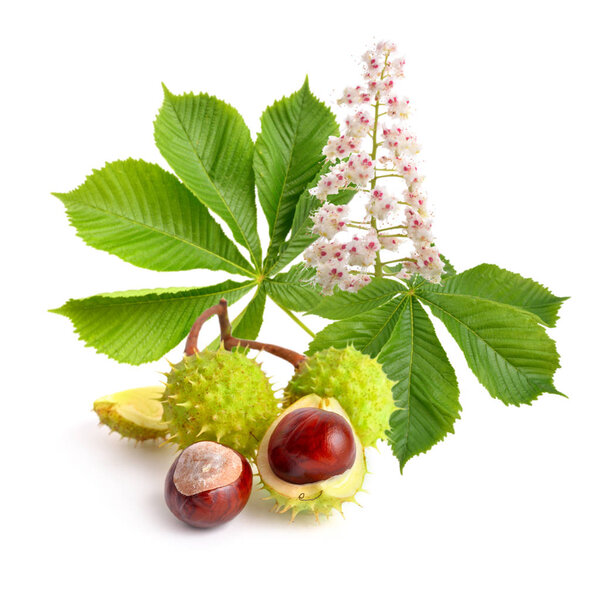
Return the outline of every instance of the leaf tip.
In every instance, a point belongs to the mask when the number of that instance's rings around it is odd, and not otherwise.
[[[164,82],[161,82],[161,85],[164,95],[165,98],[174,96],[171,93]]]

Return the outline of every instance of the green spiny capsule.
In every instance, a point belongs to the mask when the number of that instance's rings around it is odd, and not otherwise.
[[[253,456],[261,438],[279,411],[278,404],[268,379],[256,361],[247,357],[243,351],[228,351],[222,348],[216,351],[204,351],[186,357],[179,363],[174,365],[168,375],[162,403],[164,410],[163,420],[167,423],[170,433],[177,436],[172,439],[181,449],[201,440],[213,440],[234,448],[247,457]]]

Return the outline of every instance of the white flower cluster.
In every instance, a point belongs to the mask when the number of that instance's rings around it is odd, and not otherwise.
[[[406,125],[410,104],[409,99],[396,95],[396,84],[404,75],[404,59],[395,57],[396,49],[392,43],[381,42],[363,55],[364,68],[362,85],[346,88],[338,103],[347,107],[352,111],[345,119],[345,132],[339,137],[330,137],[322,152],[332,167],[309,192],[324,203],[311,217],[314,233],[321,236],[304,253],[305,264],[316,269],[316,283],[320,285],[324,294],[331,294],[335,286],[354,293],[386,270],[400,279],[408,279],[415,273],[432,282],[439,283],[443,270],[443,263],[433,242],[431,217],[422,188],[423,178],[414,159],[421,146]],[[364,202],[364,217],[357,221],[350,220],[350,206],[334,204],[326,200],[344,189],[358,190],[357,197]],[[411,248],[406,257],[389,260],[381,259],[384,252],[398,253],[404,245]],[[404,187],[392,188],[381,182],[383,178],[392,183],[400,181]]]

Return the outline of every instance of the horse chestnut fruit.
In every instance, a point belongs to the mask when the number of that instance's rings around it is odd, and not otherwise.
[[[340,511],[345,502],[355,501],[355,495],[360,490],[366,471],[363,447],[347,414],[335,398],[323,398],[313,393],[301,398],[284,410],[268,429],[259,446],[256,462],[261,479],[262,486],[274,500],[274,510],[283,513],[291,509],[293,519],[298,513],[307,512],[329,516],[334,509]]]
[[[343,473],[353,465],[356,455],[356,449],[352,427],[340,414],[317,408],[302,408],[287,414],[277,426],[269,439],[268,452],[269,463],[274,473],[281,479],[294,484],[304,484],[321,481]]]
[[[219,443],[210,441],[202,441],[193,444],[184,449],[171,466],[165,481],[165,499],[168,507],[176,517],[194,527],[207,528],[217,526],[234,518],[246,506],[252,487],[252,470],[246,458],[233,449]]]

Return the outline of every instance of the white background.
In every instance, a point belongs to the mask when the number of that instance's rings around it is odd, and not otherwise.
[[[317,591],[497,592],[598,592],[599,522],[598,264],[597,255],[599,96],[597,88],[599,50],[595,2],[401,2],[226,2],[215,8],[205,2],[104,2],[24,2],[5,4],[0,15],[2,195],[2,476],[2,588],[6,591]],[[402,477],[388,448],[368,454],[371,472],[358,506],[318,526],[311,517],[291,524],[256,493],[238,519],[214,531],[191,530],[171,516],[162,499],[162,481],[175,453],[150,446],[135,447],[98,427],[90,406],[97,396],[158,381],[165,360],[140,367],[122,366],[78,342],[67,319],[45,312],[68,299],[121,289],[213,284],[223,277],[211,272],[159,273],[139,269],[84,245],[67,222],[63,207],[49,192],[71,190],[103,162],[131,156],[165,164],[154,145],[152,123],[162,100],[161,81],[174,92],[207,91],[237,106],[255,135],[263,107],[298,88],[308,73],[313,91],[331,105],[343,86],[358,83],[358,57],[374,39],[393,39],[407,58],[406,90],[415,106],[414,129],[423,146],[428,192],[435,206],[438,243],[461,271],[485,260],[539,280],[559,295],[571,295],[553,335],[563,359],[555,383],[570,399],[546,395],[531,407],[509,408],[487,396],[440,325],[436,324],[459,376],[463,412],[455,433],[428,453],[409,462]],[[261,338],[303,351],[309,340],[280,310],[270,305]],[[282,387],[291,370],[265,357],[265,366]],[[324,323],[306,318],[315,330]]]

